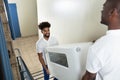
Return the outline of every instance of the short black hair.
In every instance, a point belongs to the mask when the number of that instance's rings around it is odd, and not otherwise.
[[[120,9],[120,0],[107,0],[108,3],[109,1],[110,7],[114,9],[115,8]]]
[[[45,28],[50,28],[51,26],[52,25],[48,22],[41,22],[39,25],[39,29],[42,30]]]

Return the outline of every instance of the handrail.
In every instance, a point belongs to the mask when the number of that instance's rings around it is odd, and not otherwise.
[[[13,49],[17,51],[18,51],[17,60],[19,67],[20,74],[21,76],[21,80],[34,80],[31,74],[30,73],[30,72],[25,63],[21,56],[21,53],[19,49],[17,48]]]
[[[19,53],[15,55],[18,56],[16,57],[21,56],[21,54],[20,49],[16,48],[13,50],[18,52]]]

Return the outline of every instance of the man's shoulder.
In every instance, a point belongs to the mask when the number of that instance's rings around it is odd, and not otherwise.
[[[59,43],[57,39],[53,36],[51,38],[50,36],[49,43],[52,45],[58,45]]]
[[[97,40],[96,41],[93,45],[93,46],[96,45],[102,45],[106,43],[108,41],[107,36],[103,36],[101,37]]]
[[[43,42],[43,38],[40,38],[36,43],[36,45],[41,44]]]
[[[101,37],[97,40],[96,41],[91,47],[92,50],[93,48],[95,52],[96,50],[99,49],[100,49],[104,47],[108,42],[107,38],[105,37],[107,36],[102,36],[104,37]]]

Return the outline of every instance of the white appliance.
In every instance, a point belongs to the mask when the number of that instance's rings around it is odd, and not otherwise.
[[[54,76],[60,80],[80,80],[80,79],[83,75],[85,72],[85,68],[87,55],[88,49],[92,44],[92,42],[87,42],[83,43],[73,44],[66,45],[62,45],[58,46],[50,47],[47,48],[47,52],[46,56],[49,70],[51,75]]]

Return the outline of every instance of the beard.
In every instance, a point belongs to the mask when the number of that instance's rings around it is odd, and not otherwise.
[[[101,20],[101,22],[99,23],[106,25],[107,25],[107,23]]]
[[[49,38],[50,36],[50,34],[45,34],[44,37]]]
[[[100,23],[105,25],[109,25],[108,24],[107,20],[103,17],[101,17],[101,22]]]

